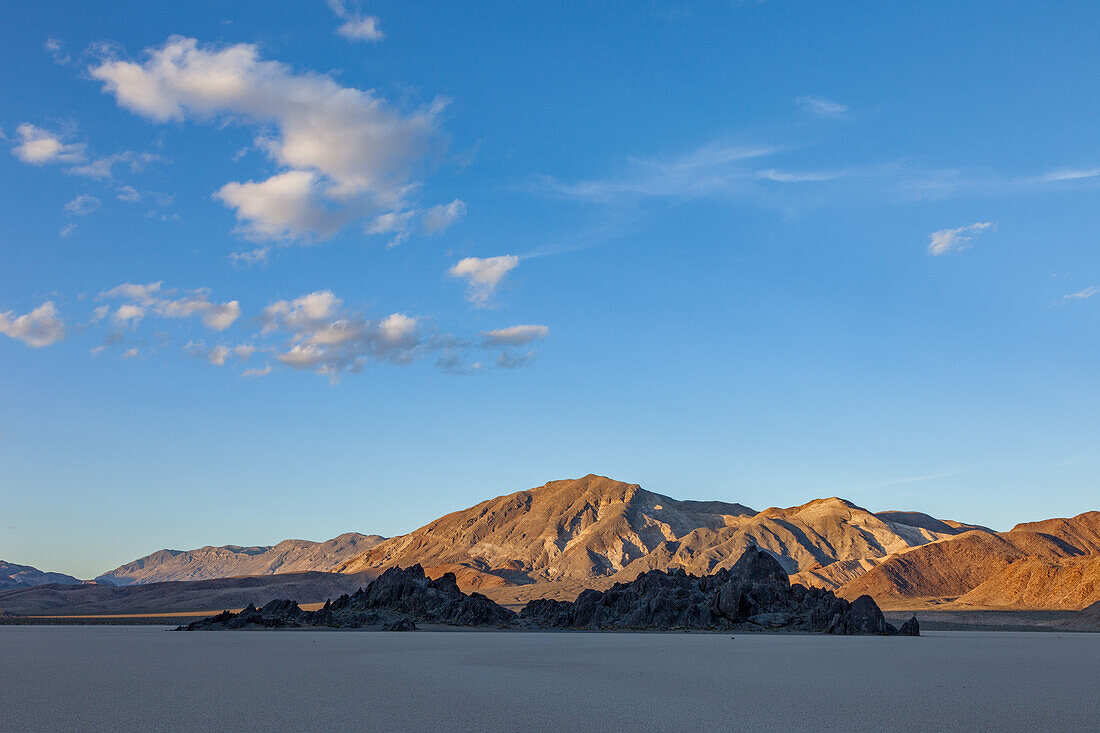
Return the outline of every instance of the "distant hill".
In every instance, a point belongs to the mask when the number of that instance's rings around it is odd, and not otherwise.
[[[1058,624],[1060,628],[1077,631],[1085,631],[1100,632],[1100,601],[1097,601],[1075,614],[1070,618],[1065,620]]]
[[[293,598],[305,603],[321,602],[357,590],[375,577],[372,573],[354,575],[316,572],[304,572],[262,576],[225,578],[197,581],[175,581],[118,587],[106,585],[45,585],[0,591],[0,609],[19,615],[88,615],[141,614],[208,611],[239,608],[251,603],[261,605],[275,599]]]
[[[164,549],[121,566],[98,577],[96,581],[108,581],[116,585],[143,584],[170,581],[184,581],[255,575],[268,575],[307,571],[330,572],[353,557],[384,540],[382,536],[347,533],[324,542],[314,542],[303,540],[286,540],[273,546],[242,547],[231,545],[216,547],[209,546],[187,551]]]
[[[81,580],[65,574],[53,572],[44,572],[30,566],[16,564],[0,560],[0,590],[38,586],[48,584],[82,584]]]
[[[867,593],[887,607],[911,607],[915,603],[930,603],[987,608],[1078,608],[1100,599],[1100,512],[1092,511],[1070,518],[1061,518],[1021,524],[1005,533],[976,531],[892,556],[843,586],[839,592],[848,599]]]

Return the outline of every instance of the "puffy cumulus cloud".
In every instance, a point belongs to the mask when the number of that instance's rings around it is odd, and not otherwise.
[[[465,280],[467,286],[466,299],[478,307],[486,307],[491,301],[496,290],[507,274],[519,265],[519,257],[511,255],[504,255],[487,258],[468,257],[461,260],[449,269],[448,273],[452,277]]]
[[[243,362],[247,361],[259,348],[250,344],[243,344],[232,347],[223,344],[219,344],[208,348],[201,340],[192,340],[187,343],[184,349],[188,354],[204,360],[213,365],[224,366],[230,359],[235,357]]]
[[[273,368],[269,363],[264,366],[265,367],[249,369],[242,372],[242,376],[248,378],[258,378],[272,374]]]
[[[141,306],[132,304],[123,304],[116,309],[112,315],[112,319],[118,326],[134,326],[142,320],[146,313],[145,308]]]
[[[57,164],[68,164],[67,173],[100,180],[111,179],[115,165],[125,165],[134,173],[141,171],[149,164],[164,161],[161,156],[145,152],[123,151],[105,156],[94,157],[90,155],[85,143],[66,142],[63,134],[47,130],[29,123],[23,123],[16,130],[17,140],[12,149],[13,154],[23,162],[34,165]]]
[[[232,182],[224,185],[213,196],[235,210],[239,223],[238,231],[250,239],[299,239],[315,235],[322,237],[332,236],[346,221],[347,213],[324,203],[316,187],[317,175],[307,171],[287,171],[262,181]]]
[[[14,339],[19,340],[32,347],[37,348],[51,345],[63,339],[66,333],[64,324],[54,301],[47,301],[38,307],[25,314],[17,316],[12,311],[0,312],[0,333]]]
[[[979,232],[996,227],[993,222],[977,222],[972,224],[952,229],[947,229],[934,232],[929,236],[928,253],[933,256],[940,256],[953,251],[957,251],[969,248],[972,237]]]
[[[433,206],[426,211],[422,225],[428,235],[442,232],[463,218],[466,212],[466,204],[458,198],[448,204]]]
[[[255,125],[260,131],[256,144],[286,170],[265,181],[229,184],[218,191],[217,197],[235,210],[246,234],[266,238],[326,236],[354,219],[388,210],[402,210],[404,197],[415,188],[414,173],[438,140],[437,119],[446,102],[438,99],[428,107],[406,115],[372,92],[342,86],[323,74],[297,73],[283,63],[262,59],[255,44],[239,44],[220,48],[200,46],[196,39],[173,36],[158,48],[149,49],[141,62],[109,56],[88,70],[123,107],[155,121],[222,119]]]
[[[241,315],[240,303],[235,300],[220,303],[209,301],[209,289],[202,288],[181,294],[176,289],[164,290],[162,280],[145,284],[124,283],[100,294],[100,299],[121,299],[131,301],[117,307],[111,317],[119,326],[134,325],[149,314],[171,319],[179,319],[198,316],[205,327],[213,331],[223,331],[233,324]]]
[[[16,129],[17,142],[12,149],[12,153],[22,162],[34,165],[40,165],[52,163],[83,163],[86,159],[86,146],[81,143],[65,143],[60,135],[28,123],[22,123]]]
[[[108,290],[101,293],[99,297],[106,298],[127,298],[140,301],[147,304],[156,298],[162,287],[164,281],[157,281],[146,284],[141,284],[125,283]]]
[[[549,332],[549,327],[542,325],[517,325],[510,327],[482,332],[482,336],[485,342],[492,345],[522,345],[538,339],[544,338]]]
[[[384,39],[384,34],[379,27],[380,21],[376,16],[367,16],[355,11],[349,10],[344,0],[328,0],[329,7],[344,23],[337,28],[336,33],[349,40],[377,42]]]
[[[378,320],[367,319],[343,308],[343,302],[330,291],[319,291],[291,300],[278,301],[265,308],[261,317],[264,332],[280,331],[289,334],[285,345],[275,357],[277,361],[294,369],[306,369],[335,378],[343,371],[359,371],[371,361],[386,361],[399,364],[411,363],[429,347],[420,334],[416,318],[398,312]]]

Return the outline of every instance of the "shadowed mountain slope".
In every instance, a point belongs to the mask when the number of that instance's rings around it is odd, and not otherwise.
[[[955,538],[913,549],[889,558],[842,587],[840,593],[849,598],[868,593],[887,606],[900,607],[917,602],[946,602],[985,607],[1078,608],[1100,598],[1100,564],[1092,561],[1100,555],[1100,512],[1088,512],[1072,518],[1061,518],[1023,524],[1006,533],[969,532]]]
[[[0,590],[38,586],[48,584],[79,584],[84,582],[74,577],[60,573],[41,571],[31,566],[21,565],[0,560]]]
[[[252,575],[268,575],[308,571],[331,572],[350,558],[386,539],[377,535],[347,533],[325,542],[314,542],[303,540],[286,540],[274,546],[242,547],[232,545],[217,547],[209,546],[189,551],[169,550],[165,549],[121,566],[100,576],[96,580],[106,580],[118,585],[143,584],[170,581],[202,580]]]

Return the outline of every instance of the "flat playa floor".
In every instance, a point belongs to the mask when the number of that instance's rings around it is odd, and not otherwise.
[[[0,731],[323,730],[720,730],[1098,730],[1100,723],[1100,634],[1004,632],[932,632],[921,638],[836,637],[793,635],[703,634],[459,632],[454,633],[286,632],[171,632],[151,627],[0,627]]]

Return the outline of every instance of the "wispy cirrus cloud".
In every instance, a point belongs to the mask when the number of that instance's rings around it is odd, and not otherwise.
[[[804,96],[796,98],[796,104],[803,109],[816,115],[825,117],[838,118],[845,116],[850,110],[849,106],[835,101],[820,97],[808,96]]]
[[[1094,286],[1090,286],[1079,291],[1064,295],[1061,299],[1061,303],[1066,303],[1084,300],[1094,297],[1100,293],[1100,289]]]
[[[548,336],[549,328],[544,325],[517,325],[509,327],[482,332],[482,336],[487,343],[494,345],[523,345]]]
[[[929,242],[927,248],[928,253],[933,256],[941,256],[950,252],[963,250],[971,247],[970,242],[975,235],[983,231],[995,228],[995,222],[976,222],[972,224],[955,228],[936,231],[929,235]]]

